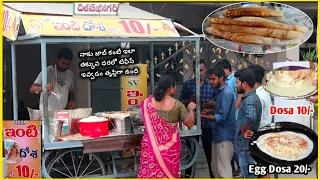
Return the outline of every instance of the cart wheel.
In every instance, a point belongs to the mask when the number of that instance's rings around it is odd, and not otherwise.
[[[195,163],[191,164],[190,163],[192,160],[194,156],[193,153],[187,144],[185,139],[182,139],[181,154],[181,161],[180,159],[181,167],[181,171],[180,178],[194,178],[196,169],[196,167]]]
[[[50,164],[53,159],[55,158],[56,154],[56,152],[54,151],[46,151],[42,157],[42,163],[43,161],[41,169],[42,171],[42,177],[46,178],[50,178],[49,174],[48,173],[47,168]]]
[[[52,160],[47,167],[47,171],[50,178],[85,178],[92,177],[105,176],[106,174],[106,170],[104,164],[100,158],[95,154],[91,153],[87,154],[84,154],[82,149],[70,149],[72,150],[67,150],[59,154],[53,159]]]
[[[196,162],[198,156],[199,150],[199,144],[195,137],[187,137],[182,139],[181,138],[182,144],[182,152],[185,147],[189,148],[188,149],[188,161],[186,161],[186,164],[182,163],[181,164],[181,170],[184,170],[184,176],[187,178],[192,178],[195,176],[196,168],[195,162]],[[183,157],[183,155],[180,156]]]

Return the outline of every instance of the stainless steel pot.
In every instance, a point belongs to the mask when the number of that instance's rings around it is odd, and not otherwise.
[[[130,117],[127,117],[123,119],[111,119],[111,122],[114,127],[114,131],[115,130],[117,134],[132,134],[133,129],[131,119]]]

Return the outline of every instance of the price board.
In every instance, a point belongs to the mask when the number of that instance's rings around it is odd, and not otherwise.
[[[90,17],[81,17],[59,16],[53,16],[31,15],[23,14],[21,16],[23,24],[27,34],[38,34],[44,36],[68,36],[107,37],[180,37],[171,20],[157,20],[135,19],[121,19],[116,17],[112,18],[99,18],[94,16]]]
[[[147,64],[137,64],[133,66],[139,68],[139,74],[137,75],[125,75],[121,76],[121,84],[122,90],[121,95],[122,103],[121,101],[122,111],[126,110],[128,105],[140,105],[141,102],[147,98]]]
[[[3,136],[5,155],[7,165],[8,173],[8,178],[41,178],[41,126],[41,121],[37,120],[26,120],[28,121],[21,120],[9,121],[3,121]]]
[[[13,41],[16,40],[17,37],[20,24],[20,13],[12,9],[5,6],[1,6],[3,7],[2,12],[2,34],[7,38]]]

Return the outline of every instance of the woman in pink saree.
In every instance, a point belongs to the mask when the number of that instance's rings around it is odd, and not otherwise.
[[[149,97],[141,103],[142,116],[145,127],[145,134],[142,139],[141,146],[140,163],[138,175],[138,178],[180,178],[180,158],[181,144],[178,127],[178,124],[181,120],[186,126],[191,127],[194,125],[194,115],[193,111],[196,106],[192,101],[186,109],[185,105],[172,97],[176,91],[175,80],[173,76],[165,75],[159,79],[158,86],[155,90],[153,95]]]

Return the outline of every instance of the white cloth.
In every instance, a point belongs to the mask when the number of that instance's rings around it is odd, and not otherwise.
[[[265,89],[261,86],[256,89],[256,93],[258,96],[261,102],[262,108],[262,113],[261,117],[260,128],[268,124],[270,124],[272,120],[272,116],[270,114],[270,105],[272,105],[272,103],[271,98],[269,93],[265,91]]]
[[[56,67],[50,66],[48,67],[47,68],[47,83],[51,83],[52,84],[54,88],[52,92],[56,94],[56,95],[52,94],[48,94],[48,111],[53,111],[62,110],[67,107],[69,91],[73,89],[74,76],[72,72],[73,71],[68,70],[64,72],[57,71]],[[34,83],[36,83],[42,85],[42,73],[40,73]],[[39,108],[42,112],[43,106],[43,95],[42,93],[39,102]]]
[[[224,141],[220,143],[218,143],[212,142],[212,153],[211,167],[213,174],[215,178],[231,178],[233,177],[232,172],[232,166],[230,162],[231,162],[234,152],[234,147],[232,142],[230,141]]]

